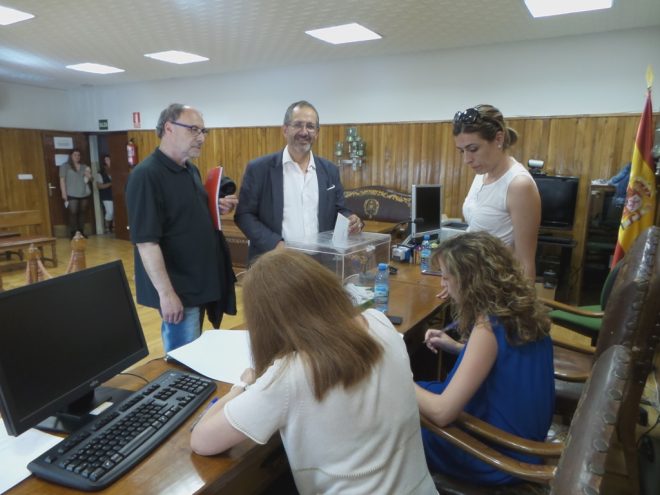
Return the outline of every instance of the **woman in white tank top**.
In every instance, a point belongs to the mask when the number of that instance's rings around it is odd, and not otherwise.
[[[463,206],[463,215],[468,225],[468,231],[485,231],[499,238],[512,248],[516,259],[520,262],[527,277],[534,281],[535,277],[535,257],[541,213],[540,197],[534,181],[525,167],[510,156],[508,150],[517,140],[517,133],[507,126],[500,111],[491,105],[479,105],[461,112],[456,112],[453,123],[453,133],[457,149],[463,154],[464,162],[477,174],[465,199]]]

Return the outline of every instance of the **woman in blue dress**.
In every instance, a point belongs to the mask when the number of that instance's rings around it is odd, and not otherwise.
[[[453,302],[452,308],[460,339],[454,340],[442,330],[428,329],[425,338],[426,345],[434,352],[443,351],[459,355],[452,370],[444,381],[419,382],[415,390],[420,411],[435,423],[442,426],[452,423],[463,410],[501,429],[528,439],[544,441],[551,422],[554,406],[553,351],[549,335],[550,323],[542,304],[537,301],[534,287],[524,274],[509,248],[496,238],[484,232],[473,232],[444,241],[433,257],[432,264],[442,272],[442,285]],[[484,485],[515,483],[517,479],[482,462],[424,429],[422,433],[426,457],[430,470]],[[507,452],[525,462],[540,463],[539,458]]]

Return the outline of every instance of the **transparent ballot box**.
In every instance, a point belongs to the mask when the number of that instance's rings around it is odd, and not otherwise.
[[[373,299],[373,284],[379,263],[390,263],[390,235],[365,232],[349,235],[345,242],[340,245],[333,244],[333,231],[326,231],[303,239],[286,241],[286,246],[303,252],[313,257],[324,266],[336,274],[343,282],[356,304],[362,304]]]

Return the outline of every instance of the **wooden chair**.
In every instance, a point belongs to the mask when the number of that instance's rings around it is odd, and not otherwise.
[[[621,344],[633,349],[636,361],[651,364],[658,337],[657,327],[660,323],[660,243],[660,227],[653,226],[643,232],[619,265],[620,270],[612,289],[604,315],[598,342],[593,354],[582,352],[566,347],[560,343],[555,343],[555,370],[558,404],[564,412],[573,410],[580,394],[580,386],[587,378],[594,360],[612,345]],[[574,384],[566,382],[578,382]]]
[[[445,475],[434,473],[433,477],[440,494],[465,495],[488,494],[492,495],[542,493],[563,494],[600,494],[610,481],[608,466],[615,442],[618,428],[629,419],[624,413],[627,403],[635,400],[632,382],[635,378],[632,349],[621,345],[613,345],[601,354],[585,387],[576,412],[571,423],[565,443],[535,442],[519,438],[463,413],[454,424],[444,427],[438,427],[422,416],[422,426],[456,446],[470,453],[479,459],[527,482],[517,485],[497,487],[481,487],[453,479]],[[523,463],[494,449],[491,445],[498,445],[505,448],[550,459],[559,457],[558,464],[549,463],[538,465]]]
[[[598,305],[582,306],[574,306],[549,299],[543,298],[539,298],[542,302],[552,309],[549,314],[550,319],[556,324],[591,338],[592,347],[596,345],[599,333],[601,328],[604,311],[618,273],[623,263],[618,263],[609,273],[601,290],[600,301]]]

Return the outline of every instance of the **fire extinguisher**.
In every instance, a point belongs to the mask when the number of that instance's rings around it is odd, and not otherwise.
[[[133,141],[133,139],[130,139],[127,145],[127,152],[128,162],[129,166],[133,167],[137,165],[138,161],[137,150],[137,148]]]

